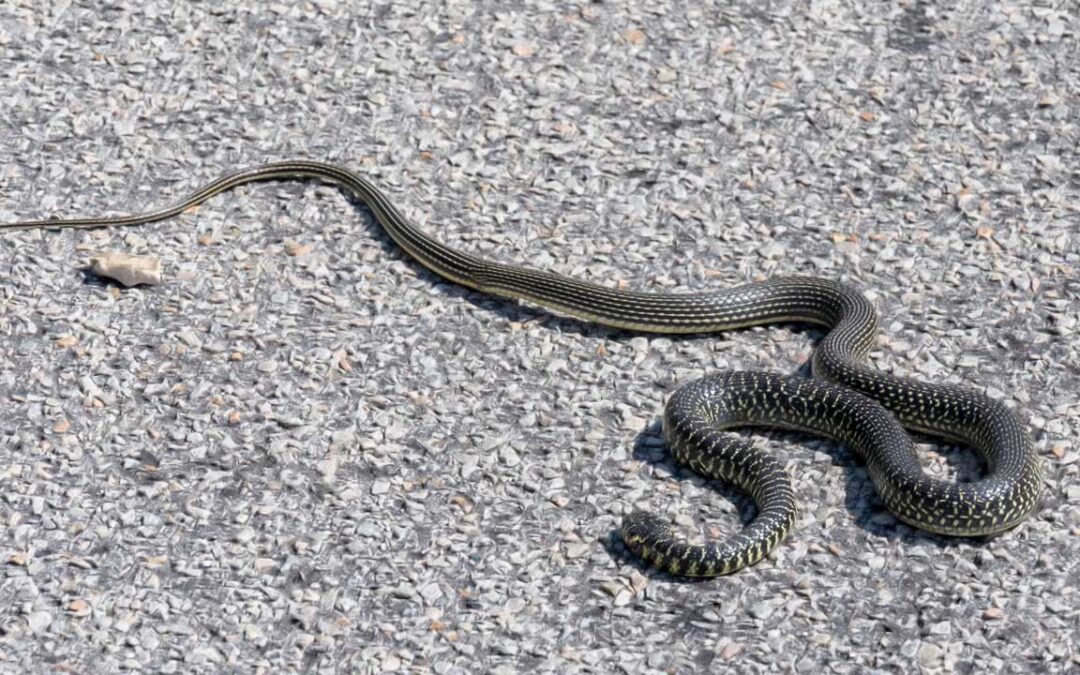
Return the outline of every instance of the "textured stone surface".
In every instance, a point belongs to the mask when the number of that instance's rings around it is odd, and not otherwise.
[[[1079,54],[1076,15],[1019,2],[736,2],[698,9],[649,3],[363,3],[196,4],[149,1],[136,11],[89,3],[0,3],[0,220],[136,210],[173,199],[229,168],[299,155],[344,163],[372,177],[416,220],[446,241],[469,251],[635,289],[705,289],[783,273],[819,274],[860,284],[881,309],[883,337],[871,360],[889,372],[977,387],[1020,407],[1047,466],[1045,508],[1021,528],[988,542],[952,541],[911,531],[883,511],[858,460],[828,441],[766,433],[768,443],[787,458],[803,508],[796,533],[767,561],[735,577],[689,584],[656,575],[625,558],[614,532],[623,511],[645,503],[715,537],[736,530],[747,501],[671,466],[656,431],[660,408],[676,384],[724,367],[796,371],[820,333],[789,325],[692,338],[645,337],[595,328],[457,288],[410,263],[378,230],[369,213],[326,185],[278,184],[242,188],[174,221],[121,232],[20,232],[0,236],[0,486],[0,669],[284,672],[306,670],[677,672],[699,670],[849,672],[922,669],[970,672],[1062,671],[1078,667],[1080,361]],[[85,258],[101,249],[162,258],[164,284],[124,290],[85,273]],[[939,448],[926,454],[930,471],[949,476],[970,470],[970,453]]]

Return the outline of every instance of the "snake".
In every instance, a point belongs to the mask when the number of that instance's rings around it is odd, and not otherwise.
[[[872,302],[855,286],[832,279],[804,276],[778,276],[718,290],[674,293],[619,289],[546,270],[495,261],[448,246],[411,222],[371,180],[341,165],[296,158],[233,171],[207,183],[171,206],[129,215],[22,221],[0,225],[0,231],[138,226],[172,218],[224,192],[249,183],[274,180],[312,180],[334,185],[360,199],[399,248],[436,275],[479,292],[539,306],[554,314],[627,331],[669,334],[703,334],[774,323],[803,322],[828,329],[811,354],[811,378],[763,372],[720,372],[683,384],[669,397],[662,414],[663,434],[673,460],[704,477],[733,484],[752,499],[758,512],[738,533],[719,541],[691,544],[666,519],[646,510],[633,510],[622,518],[619,531],[626,550],[663,572],[688,577],[711,577],[734,572],[758,562],[776,548],[796,526],[797,506],[791,477],[780,460],[727,430],[745,426],[789,429],[826,437],[846,445],[862,458],[882,503],[899,521],[932,533],[962,537],[992,536],[1017,526],[1038,508],[1042,487],[1040,459],[1018,414],[1006,404],[968,387],[930,383],[882,372],[864,362],[876,341],[878,317]],[[973,482],[945,481],[925,472],[909,432],[925,433],[969,446],[985,460],[986,472]]]

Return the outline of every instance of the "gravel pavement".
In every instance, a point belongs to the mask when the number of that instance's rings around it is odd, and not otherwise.
[[[734,576],[693,584],[652,572],[627,557],[614,531],[622,514],[643,505],[673,516],[692,536],[725,537],[750,514],[746,498],[673,467],[657,432],[663,402],[677,384],[723,368],[798,371],[821,332],[793,324],[689,338],[648,337],[594,327],[458,288],[422,270],[387,241],[368,211],[326,185],[293,182],[245,187],[172,221],[125,232],[16,232],[0,236],[0,672],[777,672],[1074,672],[1080,668],[1080,27],[1072,2],[782,0],[699,3],[614,2],[276,3],[118,3],[6,0],[0,9],[0,220],[136,210],[166,202],[230,168],[296,156],[341,162],[373,178],[416,221],[459,248],[633,289],[707,289],[790,272],[844,279],[865,289],[882,312],[882,337],[870,360],[884,371],[978,388],[1019,407],[1046,465],[1044,509],[1020,528],[987,542],[955,541],[908,529],[883,510],[862,466],[843,446],[795,434],[764,433],[759,440],[786,459],[802,506],[796,532],[765,562]],[[156,256],[164,260],[164,284],[126,290],[87,273],[87,260],[99,250]],[[931,472],[965,478],[980,471],[969,451],[926,445]]]

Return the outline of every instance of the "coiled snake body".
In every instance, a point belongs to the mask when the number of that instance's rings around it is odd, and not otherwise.
[[[707,293],[671,294],[617,290],[553,273],[491,261],[448,247],[415,226],[367,179],[343,167],[320,162],[296,160],[253,167],[220,177],[174,205],[157,211],[127,216],[20,222],[0,225],[0,230],[39,228],[89,228],[138,225],[167,219],[239,185],[263,180],[313,178],[336,184],[359,196],[398,245],[437,275],[491,295],[523,300],[575,318],[616,328],[659,333],[704,333],[777,322],[800,321],[826,326],[830,329],[813,354],[814,379],[745,372],[712,375],[680,387],[666,405],[662,424],[674,459],[697,472],[734,483],[753,497],[759,515],[740,533],[723,542],[692,545],[681,542],[666,522],[644,511],[626,515],[620,530],[628,548],[655,566],[675,574],[695,576],[726,574],[760,560],[786,536],[795,522],[796,506],[790,479],[781,462],[722,430],[733,426],[760,425],[804,430],[846,442],[864,457],[870,475],[887,508],[902,521],[932,532],[963,536],[992,534],[1014,527],[1037,507],[1041,486],[1039,461],[1017,416],[1003,404],[968,389],[920,382],[882,373],[861,363],[876,337],[876,318],[872,305],[861,293],[839,282],[811,277],[782,277]],[[988,475],[972,483],[948,483],[926,476],[904,427],[967,443],[985,456]]]

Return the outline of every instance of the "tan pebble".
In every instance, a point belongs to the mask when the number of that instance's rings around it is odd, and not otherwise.
[[[302,244],[298,242],[290,241],[285,242],[285,250],[288,255],[292,257],[303,257],[310,253],[314,248],[312,244]]]
[[[338,367],[345,372],[351,372],[353,368],[347,357],[347,353],[343,348],[334,352],[334,358]]]
[[[573,647],[568,645],[561,648],[559,654],[562,658],[569,661],[578,662],[582,661],[582,655],[580,651]]]
[[[463,510],[466,513],[471,513],[474,507],[473,502],[467,497],[461,494],[453,496],[449,501]]]
[[[90,610],[90,605],[84,599],[78,598],[68,604],[67,609],[74,614],[78,616],[86,616]]]
[[[154,285],[161,283],[162,264],[159,258],[144,256],[135,256],[121,253],[107,252],[90,258],[90,267],[94,274],[117,281],[125,286],[129,287],[141,284]]]
[[[587,555],[592,547],[588,544],[582,543],[571,543],[566,546],[566,554],[567,559],[578,559]]]
[[[617,596],[620,591],[624,590],[624,587],[621,583],[611,580],[600,583],[600,588],[608,594],[613,597]]]

